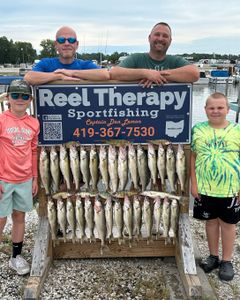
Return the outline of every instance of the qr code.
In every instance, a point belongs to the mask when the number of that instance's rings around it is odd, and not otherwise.
[[[49,141],[58,140],[58,141],[63,140],[62,123],[63,122],[43,122],[43,138],[45,141]]]

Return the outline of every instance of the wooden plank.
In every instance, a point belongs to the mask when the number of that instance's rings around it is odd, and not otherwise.
[[[117,241],[112,241],[111,244],[106,244],[103,250],[103,254],[100,253],[100,241],[90,243],[85,241],[83,244],[77,243],[74,244],[70,242],[65,243],[61,242],[57,246],[53,248],[53,255],[54,259],[67,258],[96,258],[119,257],[152,257],[175,256],[175,244],[172,243],[165,245],[165,239],[153,241],[148,244],[146,240],[141,241],[133,243],[131,249],[129,246],[127,241],[125,244],[119,245]]]

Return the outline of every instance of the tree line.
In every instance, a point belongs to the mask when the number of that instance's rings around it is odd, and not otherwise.
[[[54,45],[54,40],[46,39],[42,40],[40,44],[42,49],[38,55],[37,52],[33,47],[31,43],[19,41],[14,42],[12,39],[8,40],[4,35],[0,39],[0,65],[12,64],[14,65],[24,63],[32,64],[36,59],[40,59],[44,57],[53,57],[57,56],[57,54]],[[103,61],[107,61],[113,64],[118,63],[119,57],[128,55],[128,52],[117,52],[117,51],[111,54],[97,53],[76,53],[77,58],[87,60],[95,60],[99,63]],[[225,60],[230,59],[232,63],[240,59],[240,55],[232,55],[226,54],[222,55],[214,53],[210,54],[202,53],[194,53],[190,54],[184,53],[179,56],[191,57],[191,61],[196,62],[202,59],[212,59],[212,58]]]

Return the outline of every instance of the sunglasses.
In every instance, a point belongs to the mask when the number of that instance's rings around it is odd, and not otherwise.
[[[21,97],[23,100],[28,101],[30,99],[30,95],[28,94],[14,93],[10,93],[11,98],[15,100],[19,99]]]
[[[78,40],[74,37],[64,38],[66,37],[59,37],[55,40],[60,44],[64,44],[67,40],[69,42],[67,43],[73,44]]]

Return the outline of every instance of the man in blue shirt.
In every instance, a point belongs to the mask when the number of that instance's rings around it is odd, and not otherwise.
[[[76,33],[72,28],[65,26],[59,29],[56,34],[55,47],[60,57],[50,58],[45,58],[35,65],[32,70],[27,73],[24,78],[29,84],[36,85],[44,84],[52,81],[63,80],[94,80],[92,81],[101,80],[108,80],[110,76],[107,69],[101,69],[95,64],[91,61],[86,61],[75,58],[77,49],[79,44]]]

